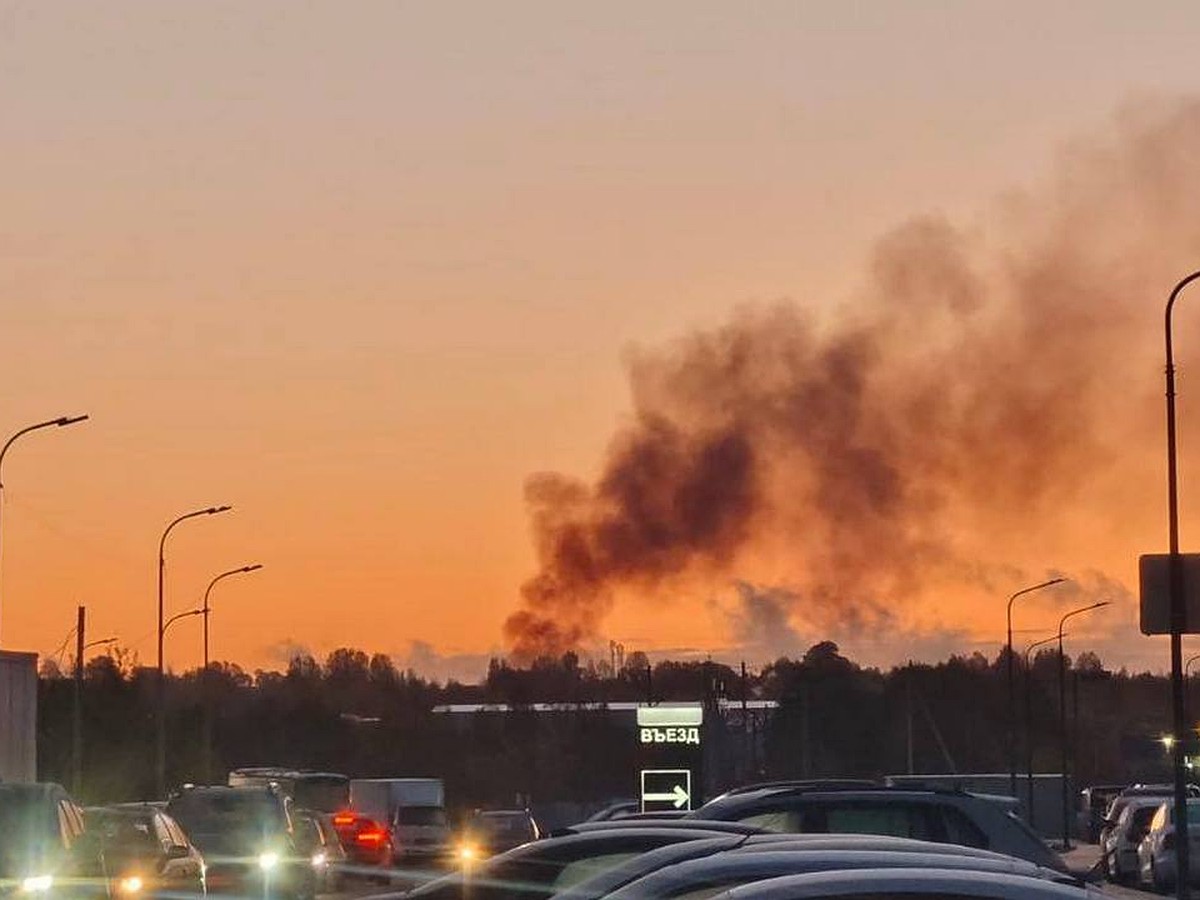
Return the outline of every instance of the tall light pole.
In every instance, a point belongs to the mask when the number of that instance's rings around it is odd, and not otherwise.
[[[214,586],[223,579],[238,574],[251,572],[262,568],[261,564],[256,563],[222,572],[211,580],[205,591],[203,604],[201,608],[203,616],[203,668],[202,672],[204,703],[204,753],[203,770],[206,783],[212,784],[212,721],[211,678],[209,670],[209,619],[210,613],[209,596]]]
[[[86,415],[76,416],[65,416],[41,422],[24,427],[9,437],[0,449],[0,514],[2,514],[3,502],[3,484],[2,471],[4,458],[9,448],[16,440],[24,435],[37,430],[52,427],[63,427],[87,420],[90,416]]]
[[[1061,618],[1057,632],[1058,648],[1058,662],[1059,722],[1061,753],[1061,782],[1063,825],[1063,850],[1070,850],[1070,800],[1068,786],[1068,755],[1066,721],[1065,686],[1065,662],[1063,646],[1063,627],[1069,618],[1109,605],[1109,601],[1101,601],[1068,612]]]
[[[166,735],[165,680],[163,651],[164,621],[164,594],[165,544],[170,532],[180,523],[191,518],[216,514],[231,510],[232,506],[224,505],[219,507],[210,507],[186,513],[172,520],[165,528],[160,539],[158,557],[157,693],[156,730],[156,785],[158,798],[164,798],[166,793]]]
[[[1182,636],[1188,629],[1184,602],[1182,558],[1179,553],[1179,536],[1174,365],[1172,343],[1172,309],[1181,291],[1192,282],[1200,278],[1200,270],[1183,278],[1172,290],[1165,308],[1166,411],[1168,487],[1170,636],[1173,734],[1177,737],[1173,744],[1173,757],[1176,861],[1176,893],[1179,900],[1188,900],[1189,851],[1188,823],[1186,814],[1185,755],[1186,750],[1183,738],[1187,733],[1183,694]]]
[[[1016,786],[1017,754],[1016,743],[1016,719],[1014,674],[1012,612],[1013,604],[1018,597],[1064,582],[1065,578],[1058,577],[1027,587],[1016,592],[1009,597],[1006,610],[1007,635],[1006,650],[1007,687],[1008,695],[1008,748],[1010,783],[1010,795],[1015,798],[1017,793]]]
[[[1029,644],[1024,651],[1024,692],[1026,752],[1027,802],[1028,821],[1032,828],[1035,823],[1035,813],[1033,783],[1034,768],[1033,761],[1031,688],[1032,676],[1030,654],[1033,649],[1057,640],[1057,634]]]

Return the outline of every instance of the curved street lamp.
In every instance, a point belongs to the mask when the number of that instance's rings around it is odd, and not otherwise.
[[[1061,766],[1063,829],[1063,850],[1070,850],[1070,806],[1068,786],[1068,756],[1065,705],[1065,661],[1063,647],[1063,627],[1067,620],[1075,616],[1110,605],[1109,601],[1101,601],[1068,612],[1061,618],[1057,634],[1059,658],[1058,662],[1059,718],[1061,753]]]
[[[163,627],[163,636],[172,624],[180,619],[204,614],[204,610],[200,608],[196,608],[172,615],[166,622]]]
[[[166,745],[165,680],[163,655],[164,615],[164,593],[165,547],[167,538],[173,529],[182,522],[192,518],[216,514],[231,510],[232,506],[225,505],[217,507],[210,507],[189,512],[177,517],[166,526],[160,538],[158,556],[158,613],[157,646],[156,782],[158,797],[163,798],[166,793]]]
[[[1178,495],[1175,398],[1175,380],[1172,341],[1172,310],[1181,291],[1192,282],[1200,278],[1200,270],[1180,280],[1170,293],[1165,309],[1166,413],[1168,486],[1170,638],[1173,734],[1180,736],[1187,733],[1183,694],[1182,635],[1187,631],[1186,612],[1184,602],[1183,566],[1179,551]],[[1186,810],[1185,742],[1177,739],[1173,744],[1174,801],[1176,810]],[[1175,816],[1176,872],[1188,872],[1190,855],[1187,814]],[[1187,900],[1189,893],[1187,878],[1177,878],[1176,893],[1179,900]]]
[[[1008,747],[1010,782],[1010,795],[1016,798],[1016,771],[1017,767],[1015,694],[1014,679],[1012,609],[1014,601],[1019,597],[1066,581],[1064,577],[1057,577],[1017,591],[1009,597],[1006,609],[1007,637],[1006,648],[1006,660],[1008,699]]]
[[[1029,644],[1024,651],[1024,723],[1026,738],[1027,815],[1030,826],[1035,824],[1035,814],[1033,784],[1034,769],[1033,760],[1032,719],[1032,675],[1030,653],[1036,648],[1058,640],[1058,636],[1055,634]]]
[[[203,627],[203,670],[202,675],[204,682],[204,774],[207,783],[212,783],[212,709],[209,665],[209,617],[210,613],[209,596],[214,586],[220,581],[230,576],[251,572],[262,568],[262,564],[257,563],[222,572],[212,579],[205,590],[203,603],[201,610],[204,618]]]
[[[3,481],[2,477],[3,461],[6,454],[11,445],[19,438],[26,434],[38,430],[51,427],[63,427],[87,420],[89,416],[85,414],[77,416],[64,416],[26,426],[9,437],[0,449],[0,512],[2,512],[3,504]]]

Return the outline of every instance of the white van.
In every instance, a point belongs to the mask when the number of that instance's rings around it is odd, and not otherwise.
[[[444,788],[441,780],[434,778],[381,778],[377,779],[352,779],[350,783],[350,806],[353,811],[387,825],[391,832],[395,861],[427,860],[448,858],[452,853],[451,833],[444,801]]]

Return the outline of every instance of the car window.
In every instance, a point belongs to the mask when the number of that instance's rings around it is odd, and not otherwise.
[[[966,815],[959,810],[952,807],[942,807],[941,812],[945,831],[944,840],[952,844],[987,849],[989,845],[987,837]]]
[[[802,818],[799,810],[791,809],[776,809],[778,810],[761,811],[742,818],[738,820],[746,824],[758,827],[768,831],[783,833],[794,833],[802,831]]]
[[[64,846],[70,848],[74,841],[76,832],[71,822],[65,803],[60,801],[57,806],[59,829]]]
[[[851,833],[888,835],[926,840],[938,840],[941,836],[935,834],[928,807],[923,804],[888,802],[851,801],[845,802],[830,801],[812,804],[805,818],[805,830],[824,831],[831,833]]]
[[[168,831],[168,835],[172,845],[179,846],[186,846],[190,843],[186,836],[178,824],[168,817],[164,817],[163,821],[166,825]]]
[[[1139,840],[1147,834],[1151,821],[1156,811],[1155,807],[1142,807],[1132,811],[1132,815],[1127,817],[1127,833],[1129,840]]]
[[[555,893],[579,883],[638,856],[638,852],[622,852],[572,861],[563,867],[551,884],[553,889],[550,893]]]

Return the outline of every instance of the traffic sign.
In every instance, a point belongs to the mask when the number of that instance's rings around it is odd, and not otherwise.
[[[687,769],[649,769],[641,771],[641,806],[643,812],[691,810],[691,771]]]

